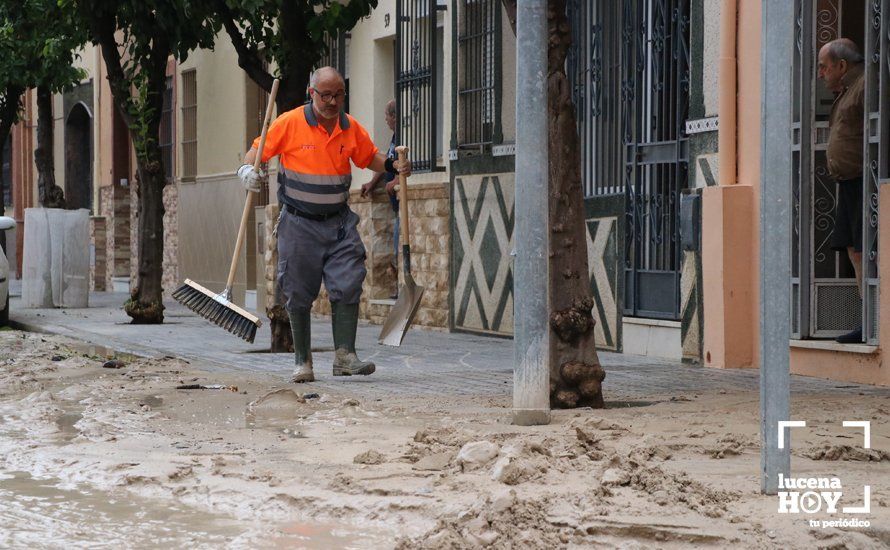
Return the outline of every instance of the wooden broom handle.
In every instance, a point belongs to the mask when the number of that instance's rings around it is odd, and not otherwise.
[[[240,254],[243,244],[250,212],[253,207],[255,192],[248,191],[241,219],[240,225],[226,285],[226,294],[230,295],[234,280]],[[280,80],[276,78],[273,82],[267,106],[255,159],[253,166],[254,170],[258,171],[262,161],[262,153],[264,148],[267,132],[275,105],[275,101],[280,83]]]
[[[398,192],[399,198],[399,207],[400,239],[402,247],[406,246],[410,246],[409,238],[408,201],[407,180],[407,176],[399,173],[399,188]],[[405,146],[399,146],[395,149],[401,163],[406,162],[409,149]]]

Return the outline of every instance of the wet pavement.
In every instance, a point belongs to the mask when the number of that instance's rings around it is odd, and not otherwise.
[[[311,387],[323,391],[335,391],[365,398],[384,398],[395,395],[509,396],[512,389],[513,345],[510,339],[414,328],[407,334],[401,347],[395,348],[377,345],[380,326],[360,324],[357,339],[359,355],[376,363],[378,372],[368,377],[333,377],[330,370],[333,358],[330,321],[325,318],[314,318],[312,340],[317,381]],[[249,344],[194,314],[173,300],[165,301],[165,323],[161,325],[131,325],[121,306],[129,295],[123,293],[91,293],[89,309],[21,309],[19,297],[11,297],[11,324],[20,329],[66,335],[116,352],[147,356],[171,355],[205,363],[213,368],[270,373],[287,379],[292,369],[292,354],[269,354],[269,329],[265,325],[259,329],[255,344]],[[759,379],[758,370],[722,370],[648,357],[612,353],[599,351],[599,358],[607,373],[604,385],[607,400],[620,407],[625,402],[724,390],[728,393],[758,390]],[[840,382],[792,375],[792,393],[840,393],[890,396],[890,388]],[[15,295],[18,282],[12,282],[12,290]]]

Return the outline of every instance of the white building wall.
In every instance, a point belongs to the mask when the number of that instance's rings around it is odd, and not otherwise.
[[[198,178],[235,172],[240,165],[245,152],[244,139],[246,128],[245,105],[245,74],[238,66],[236,53],[227,34],[223,31],[218,35],[214,50],[198,50],[191,53],[186,61],[178,65],[176,89],[177,96],[175,117],[176,121],[177,173],[182,173],[182,73],[196,68],[197,102],[197,172]]]
[[[395,64],[396,0],[381,0],[377,7],[368,18],[362,20],[352,29],[348,55],[350,87],[350,114],[366,127],[377,146],[383,151],[387,148],[392,135],[385,122],[384,115],[385,104],[395,96]],[[443,39],[438,76],[442,91],[441,116],[438,120],[437,132],[440,136],[443,152],[442,164],[447,167],[447,152],[450,143],[452,99],[451,95],[452,25],[452,2],[448,2],[446,10],[438,12],[437,19]],[[372,177],[372,171],[353,168],[353,187],[359,187]],[[417,174],[412,181],[447,181],[447,171],[429,175]]]
[[[347,52],[350,84],[349,113],[367,129],[378,148],[384,150],[388,147],[392,134],[385,122],[384,115],[385,104],[394,97],[394,55],[396,26],[395,22],[396,8],[395,0],[382,0],[368,18],[362,20],[352,29],[349,47]],[[353,187],[359,187],[371,179],[374,172],[353,167]]]
[[[705,116],[716,116],[718,112],[719,96],[718,73],[720,48],[720,32],[713,32],[720,29],[720,19],[723,2],[705,1],[703,7],[704,28],[710,31],[704,33],[703,48],[703,65],[702,78],[703,98],[705,110]]]

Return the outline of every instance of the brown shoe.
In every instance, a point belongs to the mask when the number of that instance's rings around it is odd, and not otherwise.
[[[376,368],[373,362],[359,360],[356,354],[343,349],[337,349],[335,353],[335,359],[333,365],[333,376],[340,376],[369,375],[375,372]]]

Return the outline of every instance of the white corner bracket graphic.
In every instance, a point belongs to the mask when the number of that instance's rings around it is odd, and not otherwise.
[[[843,421],[843,427],[862,427],[864,434],[864,441],[863,448],[867,449],[871,449],[870,440],[870,421]]]
[[[800,427],[806,427],[806,421],[796,421],[793,420],[789,421],[778,421],[778,449],[785,449],[785,428]]]
[[[844,514],[870,514],[870,486],[866,484],[863,488],[863,506],[857,507],[852,507],[844,506],[842,510]]]

